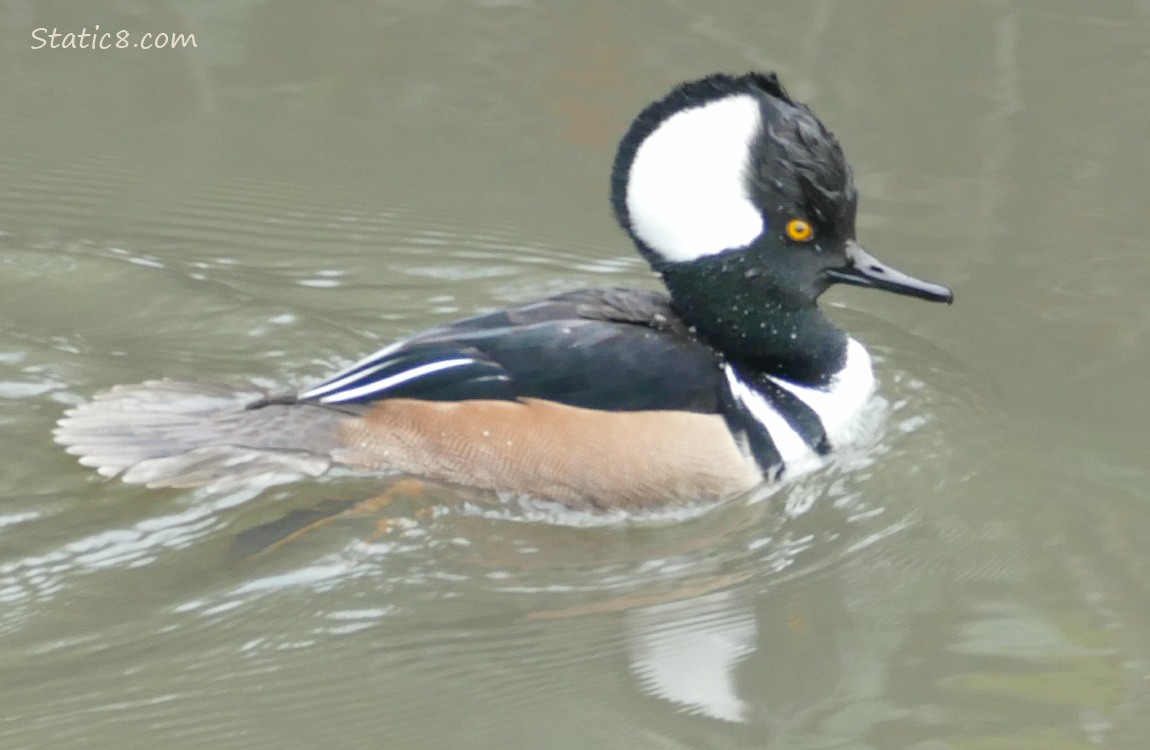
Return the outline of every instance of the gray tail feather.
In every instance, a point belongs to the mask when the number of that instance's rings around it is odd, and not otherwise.
[[[332,464],[332,453],[339,448],[335,429],[346,415],[318,406],[301,403],[264,402],[264,393],[224,386],[163,379],[117,386],[66,412],[53,433],[56,441],[107,478],[119,475],[125,482],[156,487],[185,487],[209,484],[221,488],[259,482],[268,485],[321,474]]]

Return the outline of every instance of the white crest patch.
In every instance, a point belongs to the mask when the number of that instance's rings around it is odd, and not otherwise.
[[[666,260],[674,262],[688,261],[750,244],[764,232],[764,218],[747,193],[746,177],[750,164],[750,146],[762,126],[758,101],[750,95],[736,95],[678,112],[661,123],[639,146],[629,172],[626,199],[631,228],[642,241]]]

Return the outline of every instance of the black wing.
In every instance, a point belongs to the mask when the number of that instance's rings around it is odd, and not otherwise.
[[[351,409],[390,397],[443,400],[540,398],[586,408],[623,411],[657,409],[674,409],[708,413],[717,412],[721,381],[718,356],[698,340],[674,314],[665,295],[637,290],[612,289],[574,292],[527,305],[480,316],[430,330],[379,351],[300,394],[298,399]]]

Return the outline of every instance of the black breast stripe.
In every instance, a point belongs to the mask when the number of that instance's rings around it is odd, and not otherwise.
[[[739,442],[744,443],[766,479],[773,481],[780,477],[784,468],[784,463],[771,435],[764,425],[760,423],[743,403],[731,393],[731,389],[724,384],[720,394],[720,408],[728,427]]]
[[[797,396],[768,378],[765,374],[755,373],[748,376],[731,365],[734,376],[746,387],[762,397],[766,405],[782,418],[817,455],[827,455],[832,449],[819,416],[812,408]],[[725,383],[720,397],[721,410],[732,432],[743,440],[766,477],[773,478],[780,476],[785,468],[783,459],[766,425],[759,421],[748,407],[732,392],[730,383]]]
[[[824,456],[830,453],[832,449],[821,421],[816,411],[792,392],[779,385],[763,374],[757,374],[751,381],[756,389],[760,391],[780,415],[818,455]]]

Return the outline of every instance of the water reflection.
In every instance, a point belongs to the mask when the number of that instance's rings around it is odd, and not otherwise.
[[[757,625],[752,608],[738,604],[730,592],[720,592],[692,600],[648,607],[627,612],[625,623],[632,670],[645,690],[688,710],[721,720],[739,722],[746,720],[747,704],[740,698],[734,672],[745,659],[756,651]]]

